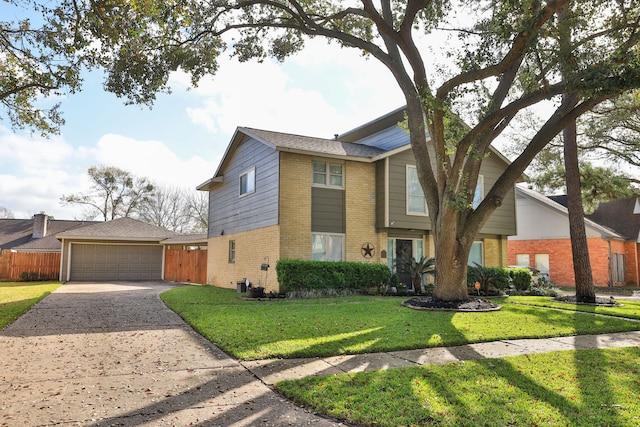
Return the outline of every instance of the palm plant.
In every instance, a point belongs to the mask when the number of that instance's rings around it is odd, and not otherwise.
[[[435,257],[427,258],[423,255],[418,261],[413,257],[402,257],[397,259],[395,265],[398,272],[410,275],[415,293],[420,295],[421,291],[422,277],[426,274],[433,276],[435,276]]]

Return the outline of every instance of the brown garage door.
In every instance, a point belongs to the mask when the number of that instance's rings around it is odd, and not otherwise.
[[[70,280],[92,281],[139,280],[162,280],[162,247],[158,245],[128,245],[120,244],[116,245],[100,244],[71,244]]]

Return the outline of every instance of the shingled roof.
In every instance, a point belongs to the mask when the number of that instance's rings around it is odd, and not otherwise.
[[[59,239],[98,240],[127,241],[160,241],[178,235],[175,232],[131,218],[125,217],[115,219],[111,221],[97,223],[84,227],[59,233],[55,236]]]
[[[640,242],[640,198],[635,197],[630,198],[601,203],[595,212],[588,216],[589,219],[614,230],[628,239]]]
[[[92,221],[66,220],[61,220],[49,219],[47,223],[47,230],[46,235],[42,238],[33,238],[34,223],[34,219],[0,219],[0,250],[10,249],[20,251],[61,251],[61,246],[60,241],[54,236],[59,233],[83,227],[95,223]]]
[[[263,142],[271,144],[275,148],[294,150],[329,155],[368,158],[372,158],[384,152],[385,151],[378,148],[355,143],[341,141],[334,139],[328,139],[304,136],[244,127],[238,130]]]

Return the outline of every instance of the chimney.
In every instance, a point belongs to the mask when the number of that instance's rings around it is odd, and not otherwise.
[[[32,237],[35,239],[44,238],[47,232],[48,216],[44,212],[40,212],[40,213],[33,215],[33,232]]]

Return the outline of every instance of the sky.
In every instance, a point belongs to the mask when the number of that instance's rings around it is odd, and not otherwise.
[[[189,76],[179,73],[171,75],[172,94],[160,94],[151,110],[147,106],[125,105],[124,100],[104,91],[101,72],[86,73],[82,91],[59,100],[66,122],[59,134],[46,139],[10,129],[7,123],[0,121],[0,206],[9,209],[16,218],[28,218],[43,211],[57,219],[82,219],[85,211],[81,206],[62,206],[59,199],[64,195],[87,192],[91,186],[86,171],[94,165],[115,166],[128,171],[135,176],[146,177],[160,186],[177,186],[193,190],[213,175],[236,128],[242,126],[327,138],[352,129],[404,105],[402,94],[387,70],[373,59],[367,60],[353,49],[342,49],[323,40],[312,40],[302,52],[282,63],[273,61],[241,63],[234,59],[225,59],[216,75],[205,78],[196,88],[190,88]]]

